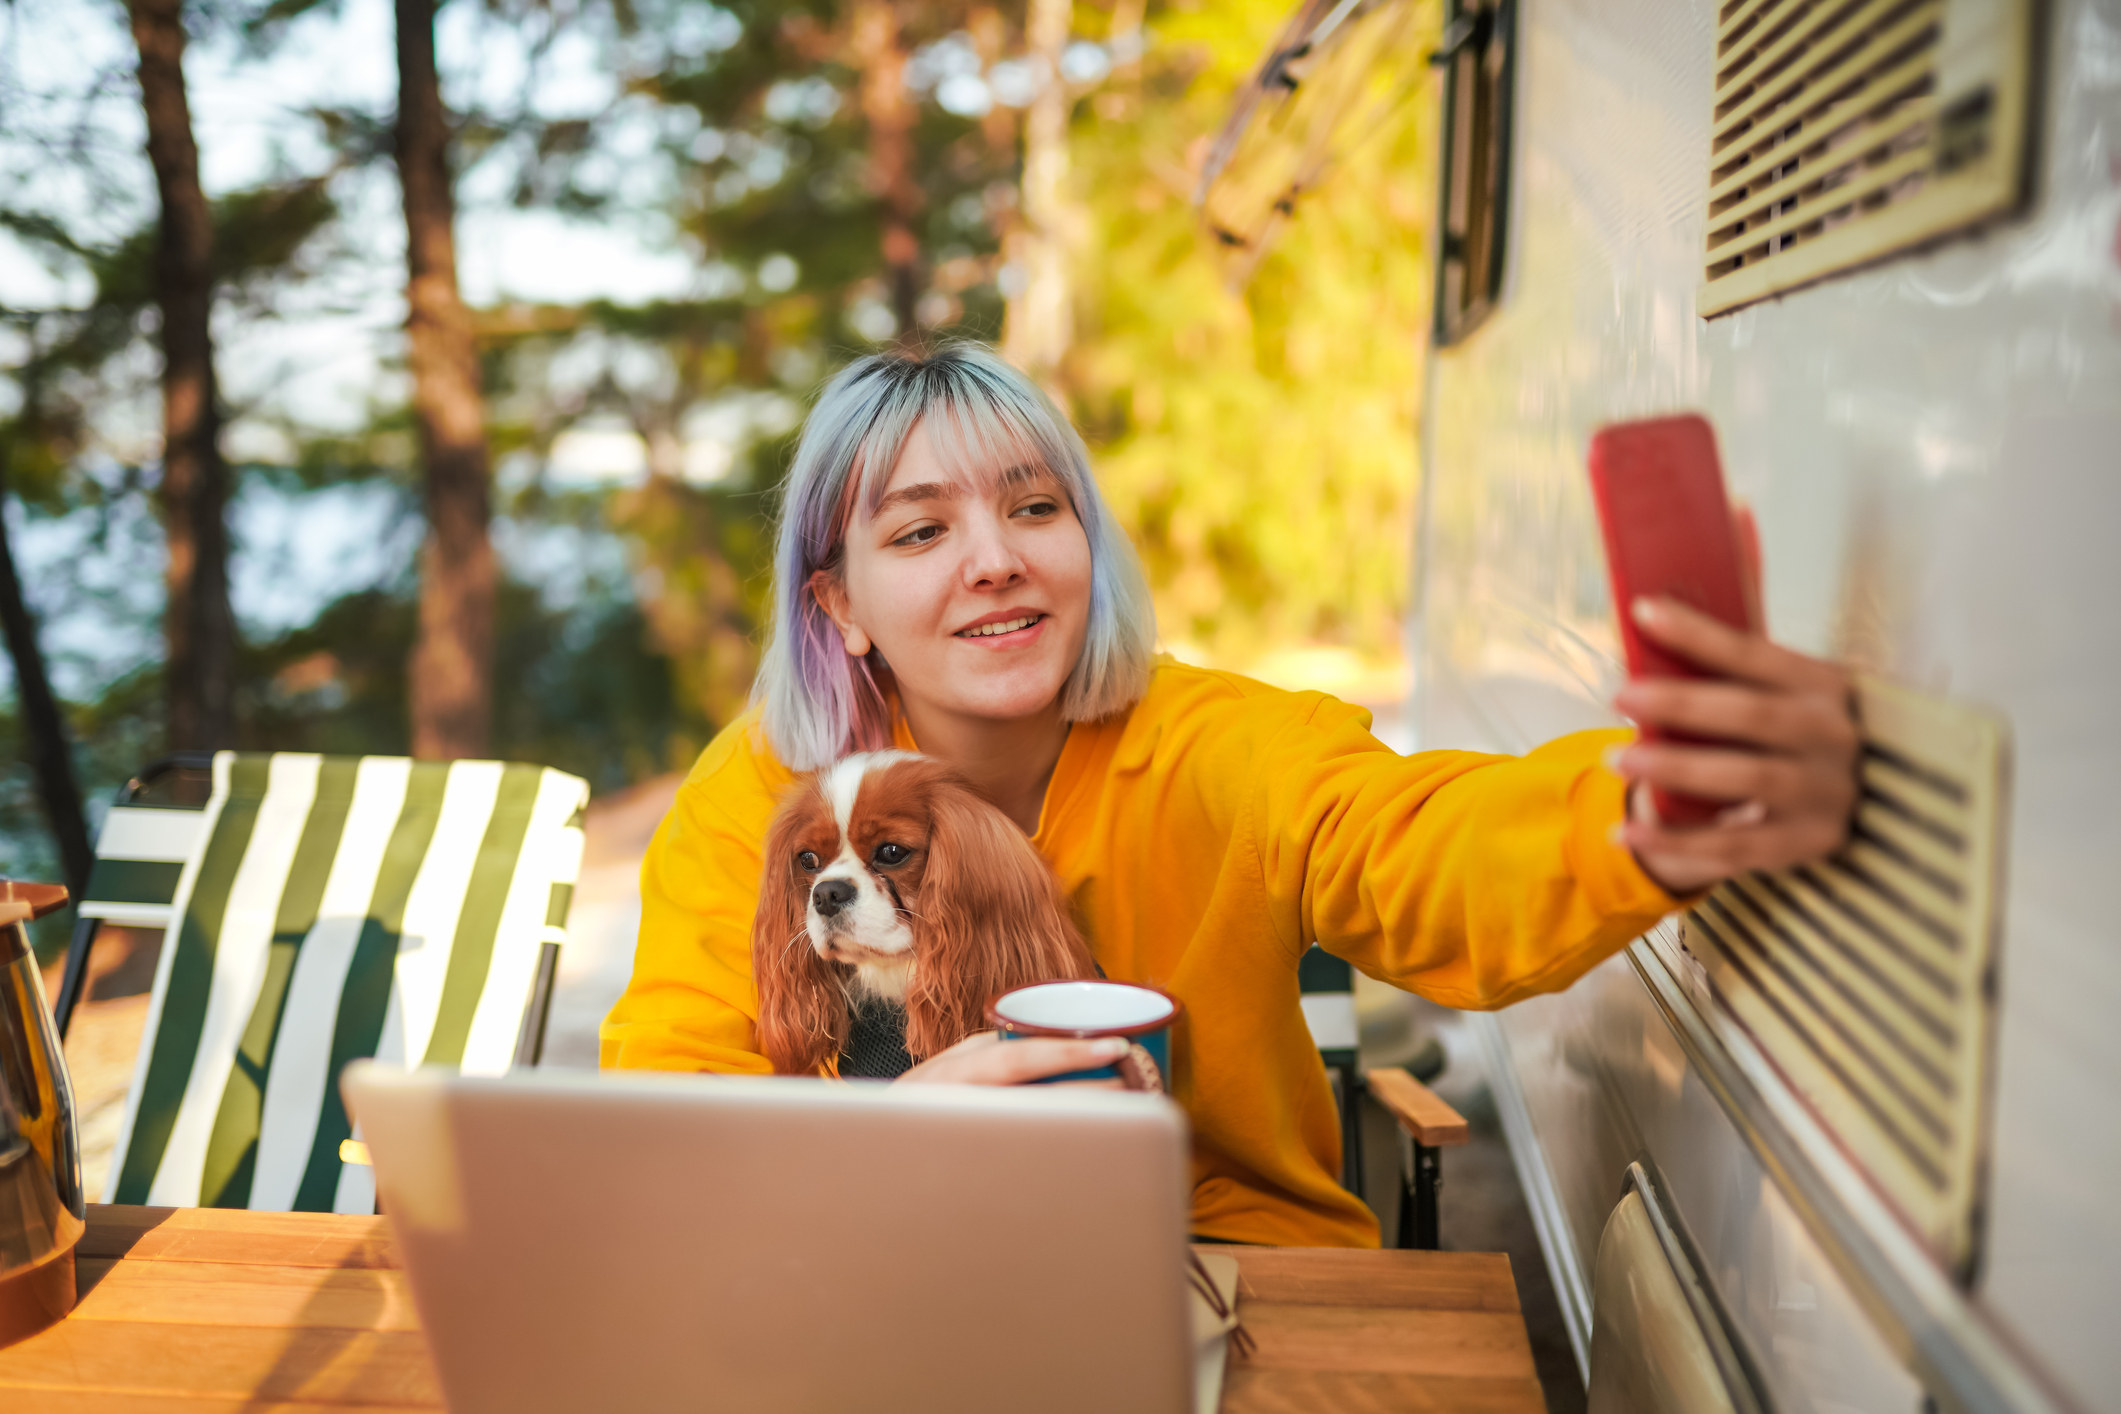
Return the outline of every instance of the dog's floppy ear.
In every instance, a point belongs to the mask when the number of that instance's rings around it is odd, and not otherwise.
[[[778,1074],[812,1075],[843,1049],[849,1024],[845,992],[846,967],[820,957],[805,930],[810,880],[794,863],[798,839],[824,805],[814,780],[804,780],[786,795],[770,829],[764,852],[758,904],[753,923],[752,950],[759,1005],[757,1028],[761,1050]]]
[[[931,828],[915,926],[917,965],[907,1000],[907,1052],[923,1060],[986,1026],[983,1009],[992,998],[1013,988],[1046,981],[1095,977],[1095,965],[1070,916],[1065,897],[1047,864],[1008,817],[953,777],[939,773],[930,792]]]

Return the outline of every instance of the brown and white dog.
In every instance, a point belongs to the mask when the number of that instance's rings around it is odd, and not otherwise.
[[[814,1074],[846,1046],[852,1004],[866,996],[901,1002],[906,1010],[906,1050],[918,1063],[985,1027],[984,1008],[994,996],[1022,985],[1098,975],[1055,878],[1018,827],[941,762],[907,753],[888,751],[853,755],[800,781],[784,799],[768,833],[753,937],[760,1046],[778,1074]]]

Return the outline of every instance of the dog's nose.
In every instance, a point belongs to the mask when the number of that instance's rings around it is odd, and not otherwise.
[[[853,882],[843,879],[828,879],[815,884],[812,895],[812,906],[821,917],[830,917],[856,900],[857,890]]]

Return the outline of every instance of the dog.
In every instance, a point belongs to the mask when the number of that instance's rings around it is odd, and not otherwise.
[[[760,1048],[778,1074],[815,1075],[846,1048],[853,1008],[869,998],[904,1006],[906,1051],[917,1064],[985,1027],[984,1006],[1004,991],[1041,982],[1092,978],[1099,974],[1053,874],[1015,824],[942,763],[902,751],[854,754],[798,782],[784,798],[768,833],[753,938]]]

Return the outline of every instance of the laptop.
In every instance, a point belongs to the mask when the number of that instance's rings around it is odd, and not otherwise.
[[[482,1078],[357,1063],[345,1072],[343,1091],[369,1152],[448,1405],[456,1414],[695,1410],[841,1414],[1177,1414],[1190,1408],[1195,1349],[1184,1271],[1190,1177],[1183,1113],[1161,1096],[1052,1087],[897,1086],[801,1079],[541,1072]]]

